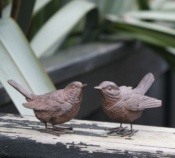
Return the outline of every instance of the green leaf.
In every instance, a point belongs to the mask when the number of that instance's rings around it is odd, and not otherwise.
[[[155,0],[151,1],[150,7],[154,10],[158,10],[164,5],[166,5],[164,4],[168,1],[166,0]]]
[[[107,14],[120,15],[118,14],[124,13],[124,12],[133,10],[136,6],[136,1],[134,0],[128,0],[130,1],[126,0],[94,0],[94,1],[98,7],[99,11],[101,12],[103,16]]]
[[[141,11],[142,10],[150,10],[148,0],[137,0],[138,5]]]
[[[49,19],[50,18],[61,8],[63,4],[62,3],[63,0],[52,0],[50,1],[39,9],[38,7],[39,10],[35,11],[31,20],[30,26],[29,29],[27,36],[29,39],[30,41],[38,31]],[[64,0],[65,3],[66,0]],[[40,1],[42,0],[37,0]]]
[[[95,4],[89,1],[83,0],[75,0],[70,2],[52,16],[46,23],[37,33],[34,37],[31,42],[31,45],[36,55],[39,57],[43,55],[46,55],[53,54],[56,50],[62,43],[66,38],[69,33],[86,13],[95,8]]]
[[[83,30],[82,37],[82,43],[86,43],[91,41],[91,42],[96,39],[100,31],[99,18],[99,14],[97,9],[96,8],[92,10],[86,15],[86,22]]]
[[[36,14],[38,14],[36,13],[51,1],[52,0],[36,0],[35,5],[33,11],[33,16]],[[7,4],[3,10],[3,15],[2,13],[3,18],[11,17],[10,16],[12,5],[12,3],[9,3],[8,6]]]
[[[36,0],[35,5],[33,11],[33,16],[36,14],[38,14],[36,13],[51,1],[52,0]]]
[[[161,7],[159,10],[168,11],[175,11],[175,1],[165,1],[167,2],[163,5]]]
[[[114,30],[117,31],[124,31],[129,32],[135,34],[136,37],[137,35],[137,38],[146,42],[149,43],[161,46],[168,47],[175,47],[175,30],[162,26],[146,22],[144,22],[131,19],[133,18],[127,17],[123,18],[123,19],[112,16],[108,16],[107,18],[111,23],[110,27]]]
[[[7,6],[6,5],[2,11],[2,17],[5,18],[9,18],[11,13],[12,5],[12,3],[9,3]]]
[[[162,57],[163,55],[163,57],[167,62],[170,66],[171,69],[174,70],[175,70],[175,55],[171,52],[170,54],[169,50],[166,49],[161,47],[155,46],[150,46],[151,48],[155,50],[155,52],[158,52]]]
[[[175,14],[174,12],[170,12],[156,11],[137,11],[133,12],[130,12],[125,14],[126,16],[130,16],[134,18],[142,19],[146,20],[144,19],[148,20],[146,19],[150,20],[165,21],[175,22]]]
[[[1,19],[0,22],[0,76],[0,80],[4,86],[10,96],[11,97],[20,113],[24,115],[31,115],[33,114],[32,110],[27,109],[22,106],[22,103],[26,102],[25,98],[7,83],[7,80],[12,79],[13,79],[23,86],[25,89],[32,93],[39,94],[41,94],[54,90],[55,88],[53,84],[50,79],[41,65],[41,64],[32,51],[26,39],[16,23],[12,19],[8,18],[9,19]]]

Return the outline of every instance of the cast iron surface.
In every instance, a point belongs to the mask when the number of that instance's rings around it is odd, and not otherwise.
[[[102,105],[105,112],[110,118],[122,124],[123,123],[131,123],[131,130],[130,132],[128,131],[121,134],[127,135],[125,134],[129,133],[127,134],[133,134],[132,123],[134,121],[140,117],[141,116],[144,109],[149,108],[160,107],[162,103],[161,100],[159,100],[144,95],[150,87],[154,81],[154,77],[152,73],[148,73],[140,82],[137,87],[133,89],[132,87],[122,86],[118,87],[114,82],[106,81],[103,82],[98,86],[94,88],[97,89],[102,93]],[[121,124],[120,128],[114,129],[112,130],[119,132],[119,134],[123,130]]]
[[[40,95],[31,94],[26,91],[23,87],[13,80],[9,80],[8,83],[18,91],[26,98],[27,102],[28,103],[23,103],[23,106],[30,109],[33,109],[36,117],[42,122],[45,123],[46,130],[47,128],[47,123],[51,123],[53,127],[57,124],[61,124],[66,122],[70,120],[75,117],[79,110],[82,99],[82,95],[84,86],[81,82],[76,81],[69,84],[63,89],[51,92],[46,94]]]

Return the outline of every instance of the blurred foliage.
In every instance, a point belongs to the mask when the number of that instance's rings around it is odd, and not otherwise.
[[[173,0],[38,0],[34,1],[10,0],[5,1],[1,0],[0,5],[1,10],[0,15],[0,38],[1,60],[0,68],[1,72],[0,79],[8,92],[16,103],[18,108],[20,108],[18,104],[23,102],[23,99],[16,97],[16,92],[12,90],[6,82],[6,80],[14,77],[25,85],[27,89],[35,93],[40,93],[39,89],[46,92],[54,89],[55,88],[41,66],[37,57],[49,55],[58,52],[58,49],[62,49],[85,43],[96,41],[111,41],[116,42],[120,40],[138,40],[147,44],[154,49],[166,59],[170,64],[172,68],[175,68],[175,1]],[[26,39],[18,26],[18,24],[25,33],[25,34],[28,39]],[[25,114],[30,112],[24,112],[24,109],[19,109],[20,112]],[[29,27],[26,19],[31,20]],[[10,18],[15,16],[16,22]],[[35,79],[31,74],[35,73]],[[9,66],[4,66],[4,62]],[[31,5],[26,5],[31,2]],[[27,32],[23,30],[28,30]],[[44,90],[40,88],[41,86]]]
[[[41,9],[37,11],[36,12],[31,21],[30,27],[29,31],[27,35],[29,40],[33,37],[46,21],[49,20],[50,17],[65,4],[65,1],[61,0],[52,0],[50,1]]]
[[[44,23],[44,24],[34,36],[31,41],[31,45],[34,51],[38,57],[42,56],[43,55],[45,56],[50,55],[57,51],[57,47],[58,49],[66,39],[68,35],[84,16],[87,16],[87,18],[90,23],[87,24],[86,30],[88,30],[93,24],[91,23],[96,23],[97,19],[93,20],[92,16],[96,16],[98,14],[95,14],[94,9],[96,10],[96,5],[93,3],[89,1],[83,0],[75,0],[69,2],[62,7],[57,11],[55,13],[48,21]],[[91,12],[94,12],[93,15]]]
[[[54,50],[62,49],[83,43],[90,42],[98,40],[109,40],[110,38],[114,40],[124,39],[133,40],[139,40],[146,43],[165,48],[167,52],[174,54],[174,49],[175,45],[174,40],[175,34],[174,25],[175,17],[174,15],[175,7],[170,5],[175,5],[175,1],[171,0],[122,0],[90,0],[88,1],[95,4],[96,7],[93,12],[91,10],[77,22],[77,24],[71,28],[71,32],[66,36],[59,47]],[[45,10],[45,12],[49,12],[49,8],[52,10],[52,14],[50,14],[50,18],[58,9],[63,8],[71,2],[71,0],[67,0],[63,2],[62,0],[57,0],[57,6],[52,7],[48,7],[50,3],[54,3],[54,0],[40,10],[38,14],[44,12],[41,10]],[[43,27],[44,24],[47,23],[47,19],[49,19],[49,14],[45,18],[40,25],[34,27],[31,26],[30,28],[36,30],[35,28],[37,27],[38,30]],[[36,20],[37,14],[33,18],[36,22],[41,20],[38,16],[38,20]],[[35,36],[34,32],[31,37]],[[34,24],[37,25],[37,23]]]
[[[26,99],[19,93],[7,83],[7,80],[12,79],[16,81],[22,85],[28,92],[37,94],[41,94],[49,92],[55,90],[55,88],[47,73],[46,73],[39,60],[35,55],[31,48],[29,43],[24,34],[17,23],[14,19],[10,18],[10,16],[16,19],[18,19],[20,5],[22,6],[19,0],[14,2],[12,6],[13,13],[9,11],[11,7],[7,7],[6,14],[1,16],[0,23],[0,78],[0,82],[1,82],[11,98],[15,104],[20,114],[25,115],[34,115],[33,111],[29,109],[23,108],[22,103],[26,102]],[[6,5],[0,1],[1,6]]]
[[[27,36],[36,55],[39,57],[53,54],[59,50],[67,48],[84,43],[100,40],[108,40],[112,41],[125,40],[138,40],[151,45],[162,48],[169,53],[173,54],[172,58],[174,58],[175,50],[175,44],[174,40],[175,34],[174,24],[175,18],[175,0],[42,0],[44,1],[36,0],[29,29],[26,36]]]

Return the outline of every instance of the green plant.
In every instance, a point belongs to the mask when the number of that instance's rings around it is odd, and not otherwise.
[[[74,1],[71,1],[56,12],[42,27],[34,36],[31,41],[31,46],[38,57],[45,55],[53,54],[60,46],[66,38],[70,32],[82,18],[84,16],[91,10],[95,9],[95,4],[91,2],[87,1],[78,0]]]
[[[112,37],[118,39],[136,39],[152,45],[163,47],[166,51],[170,53],[174,53],[175,42],[173,40],[175,36],[174,23],[174,8],[169,8],[166,6],[170,6],[171,1],[159,0],[150,1],[146,0],[110,0],[112,1],[104,0],[83,0],[71,1],[69,0],[54,14],[52,18],[47,21],[41,28],[38,33],[34,35],[32,39],[31,44],[38,56],[55,53],[56,50],[66,43],[70,43],[70,41],[77,41],[77,38],[79,43],[84,42],[88,42],[94,40],[100,39],[101,35],[109,37],[112,33]],[[51,28],[55,28],[50,33],[50,41],[47,40],[48,32],[45,30],[49,30]],[[74,11],[83,8],[81,7],[87,8],[80,12],[79,11],[79,15]],[[91,40],[85,37],[86,34],[93,36]],[[60,32],[56,32],[56,27],[60,28]],[[46,46],[41,48],[42,43]],[[93,13],[93,15],[89,14],[89,11]],[[88,20],[87,13],[90,15]],[[96,10],[96,12],[92,12],[92,10]],[[96,18],[94,21],[94,16]],[[68,20],[70,18],[73,20]],[[74,16],[74,19],[71,18]]]
[[[168,1],[162,0],[157,0],[151,1],[145,0],[139,1],[141,0],[137,0],[139,10],[129,11],[124,13],[120,15],[109,14],[105,17],[108,22],[107,29],[109,32],[114,34],[116,38],[133,39],[139,40],[148,44],[160,54],[171,64],[171,68],[175,68],[175,48],[174,50],[175,44],[174,40],[175,36],[175,31],[174,27],[175,27],[174,23],[175,19],[174,16],[174,12],[175,8],[171,7],[172,8],[168,8],[167,5],[173,3],[169,0]]]
[[[43,93],[55,89],[52,83],[45,72],[39,62],[39,57],[51,55],[61,49],[75,45],[100,40],[107,40],[111,38],[114,40],[122,39],[133,40],[139,40],[149,45],[159,53],[175,68],[175,61],[174,50],[175,44],[174,40],[175,36],[174,13],[175,8],[172,1],[168,0],[155,0],[151,1],[145,0],[77,0],[37,0],[25,1],[15,0],[12,1],[13,5],[7,5],[3,10],[0,22],[0,37],[1,41],[0,45],[1,53],[0,58],[2,61],[0,64],[0,79],[8,92],[16,104],[17,108],[24,101],[22,97],[16,95],[16,93],[7,85],[6,80],[12,77],[23,84],[29,91],[36,93]],[[17,22],[23,31],[30,40],[30,45],[16,23]],[[29,28],[28,26],[29,23],[22,20],[31,18],[33,20]],[[26,12],[28,13],[24,19],[23,16]],[[16,22],[9,17],[12,16],[16,21]],[[2,2],[0,4],[1,8],[3,8]],[[19,110],[21,113],[25,109]],[[27,12],[24,8],[28,8]],[[32,76],[32,72],[36,74]]]
[[[14,102],[17,108],[21,114],[26,115],[33,115],[33,111],[27,109],[20,105],[25,102],[25,99],[20,94],[15,92],[14,89],[7,84],[7,80],[12,79],[16,80],[18,82],[24,86],[29,92],[34,93],[41,94],[54,90],[55,88],[53,84],[40,63],[40,62],[36,57],[33,52],[26,38],[22,32],[18,25],[13,19],[9,18],[1,18],[0,21],[0,61],[1,59],[0,66],[0,80],[3,85]]]

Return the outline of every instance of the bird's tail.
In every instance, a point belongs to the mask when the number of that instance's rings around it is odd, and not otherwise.
[[[134,90],[135,92],[140,94],[144,95],[151,86],[155,79],[154,78],[153,74],[152,73],[148,73],[148,74],[144,76],[144,77],[140,82],[138,85]]]
[[[144,99],[140,101],[141,103],[140,102],[140,107],[144,108],[142,109],[151,108],[160,107],[162,105],[162,101],[154,98],[144,96],[146,97],[142,98]]]
[[[148,108],[160,107],[162,105],[162,101],[157,99],[155,99],[152,103],[151,99],[150,102],[148,102],[147,106],[148,104]],[[153,99],[154,99],[154,98],[153,97]]]
[[[31,99],[32,99],[31,93],[30,95],[21,85],[20,85],[15,81],[11,79],[11,80],[6,81],[19,92],[25,97]]]

